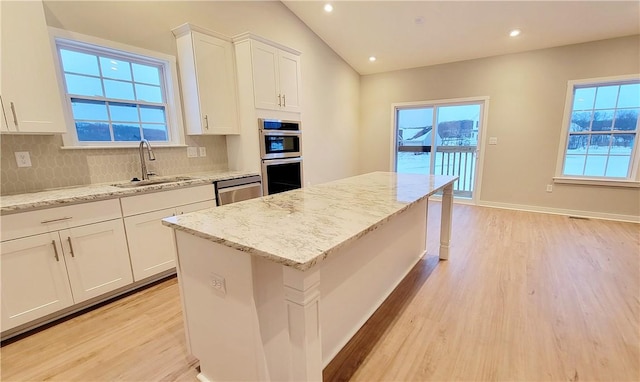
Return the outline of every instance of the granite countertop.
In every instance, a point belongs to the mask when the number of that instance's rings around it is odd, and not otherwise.
[[[275,262],[301,270],[308,269],[334,252],[341,247],[373,230],[448,184],[452,184],[458,177],[376,172],[278,194],[164,219],[162,224],[205,239],[231,247],[250,254],[263,257]]]
[[[221,180],[240,178],[260,174],[253,172],[227,171],[213,171],[190,174],[181,174],[180,177],[189,177],[190,179],[173,182],[156,184],[129,188],[116,187],[114,184],[125,184],[130,182],[111,182],[107,184],[100,184],[45,190],[37,192],[12,195],[0,196],[0,214],[4,215],[32,210],[93,201],[116,198],[143,193],[159,191],[182,187],[201,185]],[[162,177],[152,177],[152,181],[178,177],[170,176]]]

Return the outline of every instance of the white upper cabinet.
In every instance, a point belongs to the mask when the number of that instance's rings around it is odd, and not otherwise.
[[[235,62],[233,46],[229,39],[214,32],[203,29],[190,24],[185,24],[173,30],[177,42],[180,78],[181,82],[187,134],[194,135],[209,134],[216,135],[239,134],[238,119],[237,92]]]
[[[292,53],[281,48],[267,44],[261,41],[251,40],[251,51],[255,104],[255,108],[285,111],[300,112],[300,58],[298,53]]]
[[[42,1],[0,1],[1,49],[1,77],[0,90],[2,105],[2,132],[21,133],[66,133],[66,128],[62,105],[62,100],[54,64],[54,52],[46,23]]]

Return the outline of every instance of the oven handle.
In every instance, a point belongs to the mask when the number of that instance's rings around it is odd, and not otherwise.
[[[288,130],[268,130],[260,129],[260,134],[263,136],[301,136],[301,131],[299,130],[294,131]]]
[[[302,162],[302,157],[293,157],[295,158],[279,159],[263,159],[262,162],[264,166],[273,165],[289,164],[292,163]]]

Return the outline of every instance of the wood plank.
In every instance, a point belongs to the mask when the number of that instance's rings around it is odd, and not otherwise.
[[[601,380],[640,381],[640,225],[631,223],[576,219],[560,216],[459,205],[454,204],[450,260],[438,262],[440,204],[432,201],[429,207],[428,256],[419,263],[358,333],[324,370],[324,381],[344,381],[541,380]],[[197,361],[187,356],[177,281],[173,278],[157,285],[3,346],[1,350],[2,381],[63,381],[162,380],[195,381]]]

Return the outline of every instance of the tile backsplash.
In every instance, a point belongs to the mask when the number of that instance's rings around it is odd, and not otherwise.
[[[141,175],[139,153],[138,149],[125,148],[115,149],[62,149],[62,137],[58,135],[53,136],[31,135],[1,135],[0,140],[0,194],[4,195],[38,191],[45,189],[109,182],[125,181]],[[224,136],[186,136],[187,146],[206,147],[206,157],[188,158],[186,147],[170,148],[153,147],[156,161],[147,161],[147,169],[159,175],[174,175],[197,172],[227,169],[227,160],[226,141]],[[28,151],[30,155],[32,167],[18,168],[14,152]]]

